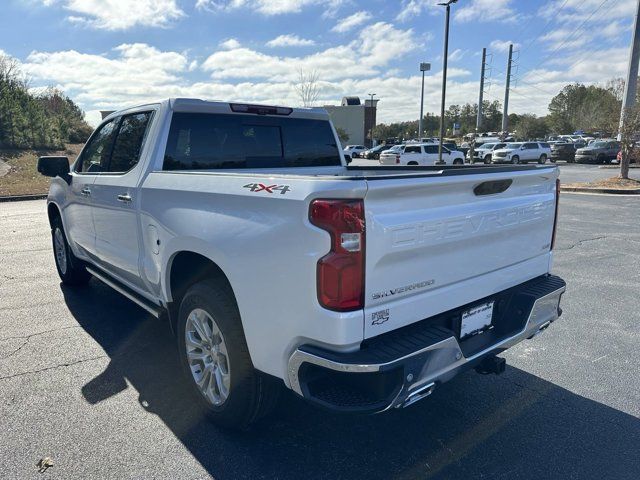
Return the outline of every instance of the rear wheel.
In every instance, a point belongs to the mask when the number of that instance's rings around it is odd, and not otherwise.
[[[213,422],[223,427],[244,428],[269,412],[276,404],[280,389],[277,380],[254,370],[242,328],[239,312],[232,291],[226,282],[220,279],[208,279],[191,285],[181,301],[178,319],[178,347],[181,363],[196,403]]]
[[[454,165],[463,165],[464,163],[462,159],[455,159],[453,162]]]
[[[406,165],[413,166],[417,166],[418,164],[419,163],[415,161],[411,161]]]
[[[73,254],[68,243],[60,217],[55,217],[52,222],[52,241],[56,267],[60,278],[63,284],[70,285],[81,285],[85,284],[90,280],[91,276],[86,269],[84,263]]]
[[[538,162],[538,163],[543,164],[545,164],[547,159],[547,158],[546,154],[542,154],[539,159]]]

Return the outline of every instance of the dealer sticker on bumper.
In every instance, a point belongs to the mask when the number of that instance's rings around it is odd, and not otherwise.
[[[488,302],[474,307],[463,312],[461,317],[460,338],[462,339],[466,337],[474,335],[483,331],[491,325],[494,302]]]

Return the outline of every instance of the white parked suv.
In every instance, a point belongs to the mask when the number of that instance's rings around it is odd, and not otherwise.
[[[492,155],[493,151],[495,150],[504,148],[507,144],[505,143],[484,143],[474,149],[474,153],[472,157],[470,149],[467,155],[470,163],[482,162],[486,164],[491,163]]]
[[[114,112],[100,124],[70,168],[67,157],[41,157],[37,170],[52,178],[47,204],[56,267],[64,285],[87,284],[93,278],[110,286],[171,327],[175,335],[179,360],[191,391],[179,408],[199,407],[219,425],[246,426],[274,407],[283,385],[314,404],[342,412],[377,412],[412,404],[465,369],[499,373],[505,368],[497,353],[537,334],[558,318],[565,281],[551,274],[558,196],[558,170],[556,166],[420,167],[346,166],[335,131],[324,109],[301,109],[184,99],[171,99]]]
[[[431,166],[435,165],[439,157],[439,145],[431,143],[417,144],[419,143],[411,143],[400,146],[398,150],[393,151],[391,150],[384,152],[380,155],[379,162],[382,165],[427,166]],[[450,150],[443,146],[443,151],[442,158],[446,165],[464,165],[464,155],[462,151]]]
[[[522,163],[526,163],[534,161],[542,164],[546,163],[547,159],[551,158],[551,149],[549,144],[544,142],[516,142],[509,143],[503,148],[494,150],[492,154],[492,163],[510,163],[515,164]]]

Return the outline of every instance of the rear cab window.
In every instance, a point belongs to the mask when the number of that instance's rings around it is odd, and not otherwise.
[[[341,162],[339,148],[328,120],[307,119],[235,114],[197,113],[174,112],[172,118],[164,159],[163,170],[233,169],[254,168],[270,168],[340,166]]]

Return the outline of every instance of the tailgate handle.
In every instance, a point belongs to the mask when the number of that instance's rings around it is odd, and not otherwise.
[[[474,189],[474,194],[478,196],[496,194],[501,193],[505,191],[509,188],[513,181],[512,179],[506,179],[502,180],[488,181],[478,184]]]

